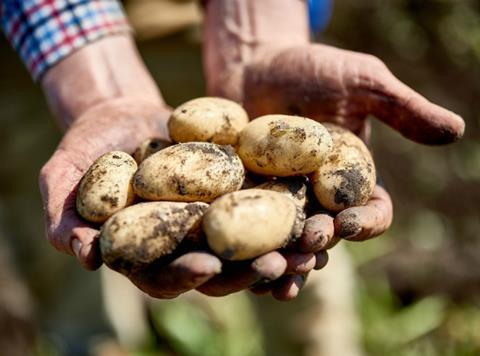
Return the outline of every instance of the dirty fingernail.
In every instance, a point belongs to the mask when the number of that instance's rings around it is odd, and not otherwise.
[[[353,220],[346,220],[348,221],[343,221],[338,224],[337,222],[336,226],[337,236],[343,239],[348,240],[353,238],[359,234],[362,230],[362,228],[358,222]]]
[[[325,251],[321,251],[315,255],[316,259],[316,263],[314,268],[315,270],[319,270],[326,266],[326,265],[328,262],[329,257],[327,252]]]

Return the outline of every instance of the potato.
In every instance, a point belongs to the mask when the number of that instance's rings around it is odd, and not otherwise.
[[[339,212],[350,207],[364,205],[368,200],[372,194],[376,183],[376,172],[372,156],[363,141],[351,132],[339,126],[331,124],[326,124],[326,126],[332,136],[334,143],[334,147],[324,163],[319,169],[312,174],[311,180],[315,194],[322,206],[333,212]]]
[[[134,189],[139,196],[147,200],[161,200],[190,202],[195,201],[210,202],[220,195],[240,189],[244,180],[245,172],[241,161],[230,146],[222,146],[210,143],[194,142],[174,145],[164,149],[152,155],[142,162],[134,178]]]
[[[192,100],[185,103],[174,110],[168,122],[168,128],[172,139],[176,142],[210,142],[225,145],[236,145],[240,131],[246,126],[249,120],[248,116],[244,109],[238,104],[232,101],[226,99],[213,97],[205,97]]]
[[[262,189],[274,191],[284,194],[292,198],[297,205],[303,208],[306,203],[306,199],[307,187],[305,178],[297,177],[293,179],[279,179],[267,181],[255,187],[258,189]]]
[[[183,239],[189,235],[198,233],[201,225],[201,219],[208,205],[203,203],[157,202],[147,202],[131,206],[120,211],[107,220],[101,229],[99,240],[103,260],[110,268],[123,273],[127,273],[137,269],[142,268],[160,258],[171,253]]]
[[[142,142],[138,148],[134,151],[133,157],[138,164],[139,164],[148,157],[154,153],[159,151],[165,148],[170,146],[171,144],[170,142],[159,138],[152,138],[146,140]]]
[[[84,218],[89,221],[99,223],[103,222],[116,212],[133,203],[135,197],[132,185],[132,179],[137,169],[137,165],[135,161],[131,156],[124,152],[118,151],[112,151],[101,156],[92,164],[83,177],[80,183],[76,199],[76,205],[78,213]]]
[[[293,237],[299,237],[302,233],[303,227],[303,223],[306,217],[305,208],[307,201],[307,190],[306,179],[302,177],[296,177],[293,179],[280,179],[268,181],[257,186],[256,189],[263,189],[278,192],[292,199],[296,206],[297,214],[296,224],[292,231]]]
[[[332,140],[327,130],[320,124],[312,120],[303,117],[282,115],[267,115],[251,121],[240,134],[237,152],[247,169],[258,174],[283,177],[288,176],[303,175],[314,171],[319,168],[322,162],[332,147]]]
[[[204,216],[202,225],[210,248],[221,257],[230,260],[243,260],[257,257],[286,245],[292,237],[292,232],[298,226],[296,205],[291,198],[281,193],[259,189],[248,189],[227,194],[214,201],[208,209]]]

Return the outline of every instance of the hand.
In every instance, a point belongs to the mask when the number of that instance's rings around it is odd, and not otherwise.
[[[464,129],[464,122],[459,116],[430,102],[395,78],[380,60],[370,55],[346,51],[327,46],[310,44],[276,51],[265,51],[245,69],[244,97],[245,105],[253,117],[269,113],[282,113],[302,115],[321,121],[335,122],[358,134],[368,145],[370,133],[370,126],[366,116],[372,114],[408,138],[420,143],[431,144],[446,144],[454,141],[462,136]],[[347,209],[336,216],[334,222],[336,236],[354,241],[364,240],[381,234],[390,226],[393,214],[391,200],[384,188],[377,186],[371,199],[366,206]],[[301,245],[303,251],[312,251],[314,235],[328,236],[328,233],[316,231],[311,227],[322,225],[314,221],[319,217],[311,217],[307,223],[306,243]],[[327,226],[328,217],[320,215],[323,226]]]
[[[320,121],[334,122],[351,130],[359,136],[368,144],[370,137],[370,124],[366,116],[372,114],[411,140],[421,143],[434,145],[451,143],[461,137],[464,131],[464,122],[459,116],[430,102],[395,78],[382,61],[370,55],[346,51],[322,45],[309,44],[296,47],[259,51],[253,61],[244,70],[243,96],[244,104],[251,117],[275,113],[300,115]],[[365,206],[346,209],[334,217],[327,214],[314,215],[307,220],[303,235],[298,243],[299,251],[307,253],[318,253],[335,245],[341,238],[353,241],[362,241],[382,234],[391,225],[393,214],[391,198],[384,188],[377,185],[370,200]],[[273,295],[281,299],[290,299],[296,295],[304,280],[298,276],[285,277],[273,287]],[[255,292],[264,293],[268,288],[255,288]],[[322,260],[322,255],[317,259]]]
[[[331,121],[350,129],[368,144],[370,131],[367,116],[373,114],[408,138],[418,142],[430,144],[443,144],[452,142],[462,136],[465,124],[460,117],[431,103],[396,79],[379,59],[372,56],[310,43],[305,2],[289,0],[239,0],[223,1],[210,0],[206,8],[205,36],[206,44],[204,59],[208,89],[211,95],[223,96],[243,103],[252,118],[267,114],[290,114],[306,116],[319,121]],[[298,252],[312,253],[331,247],[342,238],[352,240],[364,240],[376,236],[389,227],[393,216],[391,199],[384,189],[377,185],[371,200],[365,206],[348,209],[334,217],[328,214],[318,213],[307,220],[304,233],[298,243]],[[274,296],[288,299],[296,295],[305,278],[284,276],[269,286],[275,289]],[[327,260],[317,253],[317,267]],[[265,288],[256,287],[255,292],[264,292]]]
[[[52,157],[41,170],[40,179],[40,187],[44,201],[48,239],[54,247],[63,252],[76,256],[82,266],[88,269],[97,269],[102,263],[97,242],[98,226],[85,222],[76,212],[75,199],[77,186],[84,173],[96,158],[107,151],[118,150],[133,152],[140,142],[149,137],[160,137],[167,138],[165,124],[169,114],[169,109],[147,101],[136,100],[122,98],[108,101],[93,107],[80,116],[68,130]],[[204,253],[192,253],[181,256],[167,266],[163,266],[155,276],[149,275],[150,281],[145,276],[133,275],[130,279],[144,291],[158,297],[167,297],[195,287],[221,271],[221,264],[217,257]]]

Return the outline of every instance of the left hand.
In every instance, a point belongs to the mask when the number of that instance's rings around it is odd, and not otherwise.
[[[259,51],[253,61],[245,67],[242,84],[244,105],[252,118],[267,114],[289,114],[305,116],[316,120],[333,122],[351,130],[368,144],[370,137],[370,124],[366,117],[372,114],[411,140],[421,143],[434,145],[447,144],[460,138],[464,131],[464,121],[457,115],[432,103],[399,81],[378,58],[365,54],[347,51],[323,45],[310,44],[294,47]],[[353,241],[363,241],[382,234],[391,225],[393,214],[391,198],[384,188],[377,185],[371,198],[365,206],[355,207],[344,210],[334,218],[326,214],[314,215],[307,220],[304,233],[298,243],[299,251],[305,253],[304,261],[316,254],[313,261],[321,268],[326,262],[324,249],[332,247],[341,238]],[[271,286],[272,293],[277,299],[286,300],[294,298],[306,279],[299,276],[306,273],[305,269],[292,275],[285,275]],[[266,288],[253,288],[257,293],[264,293]]]

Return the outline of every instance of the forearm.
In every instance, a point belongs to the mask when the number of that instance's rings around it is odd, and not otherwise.
[[[163,105],[163,100],[144,64],[140,58],[132,38],[129,34],[120,34],[105,37],[97,41],[88,44],[55,65],[43,77],[41,83],[47,100],[51,110],[64,128],[68,128],[80,115],[90,108],[109,100],[123,97],[136,98],[148,101],[154,104]]]
[[[205,38],[204,63],[209,94],[228,97],[239,101],[243,100],[242,88],[244,69],[259,56],[267,56],[272,49],[309,43],[308,21],[306,1],[302,0],[210,0],[206,7]]]

